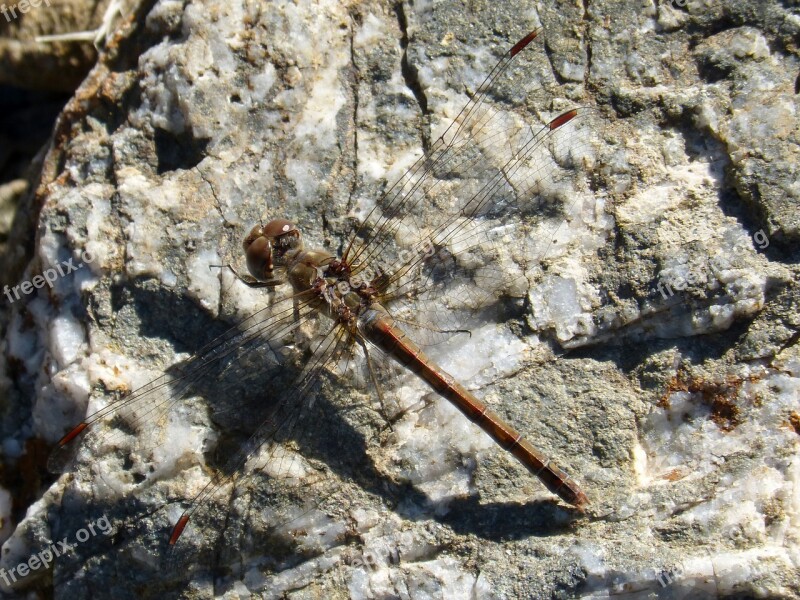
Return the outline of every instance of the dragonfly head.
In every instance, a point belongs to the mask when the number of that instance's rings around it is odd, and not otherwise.
[[[243,241],[243,247],[246,253],[248,269],[252,276],[261,281],[273,279],[275,266],[284,266],[285,262],[284,257],[289,250],[302,250],[302,242],[299,229],[290,221],[285,219],[275,219],[263,226],[259,225],[254,227]]]

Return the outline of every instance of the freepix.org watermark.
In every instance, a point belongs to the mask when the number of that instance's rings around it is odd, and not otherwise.
[[[675,277],[671,282],[658,281],[657,288],[665,300],[674,295],[673,289],[680,291],[686,290],[687,286],[699,283],[702,279],[702,274],[690,270],[685,277],[679,276]],[[752,237],[753,241],[761,252],[768,247],[770,242],[765,232],[761,229],[754,233]]]
[[[54,559],[68,552],[77,545],[97,535],[99,531],[108,536],[111,530],[111,524],[105,515],[95,521],[88,524],[86,528],[78,530],[75,535],[77,542],[70,544],[67,537],[56,543],[52,543],[47,548],[36,554],[32,554],[26,562],[20,563],[9,571],[0,568],[0,577],[6,585],[10,586],[18,580],[43,567],[47,569]]]
[[[20,299],[20,291],[25,295],[29,295],[35,289],[43,288],[46,283],[51,288],[56,280],[82,268],[86,263],[90,263],[94,260],[94,256],[88,251],[84,251],[81,255],[82,262],[79,262],[76,267],[73,258],[63,261],[55,266],[44,270],[42,274],[34,276],[31,281],[25,281],[11,288],[7,284],[4,288],[3,292],[11,303]]]
[[[33,8],[37,8],[41,6],[42,2],[49,8],[51,5],[50,0],[20,0],[19,4],[8,6],[5,4],[0,4],[0,11],[5,17],[7,22],[11,22],[14,19],[18,18],[17,9],[22,14],[28,13]]]
[[[387,275],[378,267],[374,268],[367,266],[356,274],[352,275],[348,280],[340,280],[335,284],[340,294],[344,295],[351,291],[367,285],[376,280]],[[422,240],[413,246],[412,249],[403,249],[398,252],[398,264],[403,265],[400,270],[405,271],[418,261],[432,257],[436,252],[435,246],[429,240]],[[325,279],[325,267],[316,266],[317,274],[320,279]]]

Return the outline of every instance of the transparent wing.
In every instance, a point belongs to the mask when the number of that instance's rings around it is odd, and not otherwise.
[[[486,307],[500,294],[521,295],[525,292],[522,261],[531,258],[533,241],[526,238],[531,222],[558,210],[551,201],[567,194],[570,186],[561,183],[573,177],[573,170],[594,159],[594,144],[604,123],[596,110],[585,107],[564,112],[537,129],[531,128],[517,113],[495,110],[487,104],[513,60],[539,32],[533,32],[504,55],[447,131],[433,145],[431,149],[381,198],[352,239],[345,256],[364,280],[371,281],[384,295],[383,300],[416,298],[418,318],[426,313],[429,327],[441,330],[456,329],[463,318],[452,311],[459,306],[471,313]],[[419,311],[421,305],[428,305],[431,311]]]
[[[328,324],[329,332],[316,340],[310,352],[311,358],[301,370],[281,379],[293,381],[276,389],[262,388],[254,396],[262,406],[247,397],[237,416],[239,423],[252,424],[245,442],[233,441],[215,449],[218,465],[203,482],[204,474],[191,473],[186,485],[200,485],[196,491],[180,490],[192,498],[182,503],[186,510],[178,517],[173,503],[142,510],[138,502],[133,505],[136,509],[119,530],[114,550],[97,557],[113,566],[114,557],[119,551],[151,557],[144,563],[156,571],[173,573],[176,586],[185,580],[187,572],[206,571],[216,577],[221,573],[248,572],[250,576],[280,572],[295,563],[320,555],[344,540],[343,519],[336,521],[332,516],[349,505],[336,499],[342,481],[349,479],[348,471],[329,457],[338,455],[329,445],[336,443],[358,448],[358,436],[335,418],[336,408],[318,394],[332,365],[345,363],[352,347],[346,331]],[[232,392],[226,377],[211,377],[202,386],[210,390],[216,387],[215,378]],[[365,470],[365,466],[347,458],[353,453],[351,447],[342,460],[350,468]],[[55,578],[67,584],[74,573],[67,568]],[[231,397],[231,403],[239,404],[243,397]]]
[[[323,545],[336,542],[336,534],[326,537],[310,530],[330,524],[330,519],[319,511],[320,504],[333,501],[341,480],[348,478],[347,467],[328,467],[329,449],[322,444],[349,443],[346,453],[366,456],[363,440],[339,418],[324,398],[317,400],[318,393],[328,374],[349,368],[354,348],[349,332],[325,318],[311,319],[311,309],[301,301],[296,309],[291,298],[255,314],[210,343],[203,350],[177,368],[87,418],[55,453],[51,463],[57,466],[68,464],[69,450],[81,437],[93,448],[93,459],[116,450],[127,435],[140,458],[131,459],[145,477],[137,488],[137,495],[159,478],[159,451],[170,444],[170,438],[185,432],[192,417],[186,409],[193,396],[205,397],[220,435],[205,458],[213,475],[193,494],[179,517],[170,503],[138,514],[125,529],[128,544],[141,544],[168,560],[158,564],[184,574],[186,569],[235,564],[241,560],[240,547],[257,543],[261,553],[266,542],[273,570],[281,570],[280,556],[291,557],[298,547],[301,555],[324,550]],[[230,514],[245,495],[258,495],[251,517],[259,527],[242,527]],[[307,338],[312,340],[309,351],[302,355],[292,346],[306,346]],[[169,424],[178,421],[177,430]]]
[[[304,328],[308,330],[313,320],[308,317],[317,314],[302,297],[284,299],[255,313],[210,342],[188,360],[171,368],[161,376],[92,414],[61,439],[49,460],[50,471],[60,472],[72,466],[79,437],[101,449],[112,449],[134,433],[141,449],[154,448],[162,444],[155,436],[169,431],[169,412],[195,395],[202,395],[212,400],[221,399],[213,408],[222,420],[227,413],[244,410],[241,404],[232,405],[225,401],[234,398],[236,402],[246,402],[253,399],[255,390],[271,389],[271,379],[281,380],[288,372],[281,369],[291,358],[292,343]],[[117,427],[105,428],[99,426],[107,419],[115,420]]]
[[[488,160],[476,171],[486,176],[477,182],[468,178],[451,193],[456,199],[455,214],[441,216],[432,227],[425,228],[423,220],[415,220],[415,227],[424,237],[414,243],[422,251],[399,253],[398,259],[387,267],[384,283],[387,302],[402,298],[430,327],[447,330],[471,328],[471,317],[494,306],[499,297],[523,298],[526,294],[529,283],[524,275],[527,265],[543,259],[556,232],[564,223],[581,197],[562,192],[571,188],[572,170],[593,157],[591,141],[603,127],[594,109],[572,109],[555,118],[537,132],[524,137],[517,152],[499,169],[491,168]],[[543,239],[536,239],[530,233],[538,223],[551,222]],[[403,229],[409,228],[410,217],[404,217]]]
[[[193,497],[173,528],[168,544],[172,547],[171,563],[189,565],[188,557],[192,554],[194,564],[207,562],[196,558],[197,549],[207,550],[216,546],[207,539],[236,534],[223,527],[229,506],[217,507],[214,502],[223,490],[233,485],[240,476],[246,473],[257,474],[262,481],[258,484],[259,493],[268,498],[261,509],[266,526],[261,528],[269,538],[270,533],[291,531],[293,522],[302,523],[324,501],[334,495],[335,485],[324,485],[325,496],[311,492],[326,479],[325,469],[316,467],[297,450],[304,445],[302,437],[323,435],[317,431],[322,425],[316,400],[322,380],[321,376],[350,353],[352,343],[346,330],[336,325],[316,344],[312,357],[305,365],[294,383],[285,389],[281,389],[276,402],[270,404],[268,414],[258,420],[259,424],[246,441],[228,456],[223,465]],[[242,540],[237,543],[224,545],[231,548],[231,560],[241,560],[240,551]],[[187,529],[187,539],[182,536],[191,519],[193,531]],[[282,552],[269,552],[272,559],[276,561]],[[279,545],[285,549],[289,541],[284,538]]]

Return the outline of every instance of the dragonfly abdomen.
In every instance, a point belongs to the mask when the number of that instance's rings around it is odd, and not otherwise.
[[[471,421],[480,427],[499,445],[513,455],[551,491],[570,504],[580,507],[588,503],[588,499],[576,482],[552,461],[536,449],[516,430],[437,365],[401,330],[396,326],[393,318],[382,308],[371,308],[362,318],[364,335],[373,343],[421,378],[443,397],[452,403]]]

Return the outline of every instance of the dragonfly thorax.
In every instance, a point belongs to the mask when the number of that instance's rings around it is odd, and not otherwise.
[[[301,295],[310,293],[316,296],[316,300],[309,299],[311,305],[315,305],[333,318],[343,323],[352,322],[363,310],[374,302],[375,291],[365,282],[352,277],[349,263],[323,250],[305,250],[299,229],[290,221],[285,219],[276,219],[264,225],[255,226],[243,241],[249,271],[256,280],[273,285],[287,283],[291,285],[295,293]]]
[[[351,328],[355,327],[357,319],[362,312],[376,302],[376,293],[374,289],[364,283],[360,283],[352,278],[347,263],[328,255],[324,255],[330,260],[323,260],[321,265],[317,267],[319,276],[310,287],[325,303],[325,311],[330,317]],[[312,251],[308,254],[323,254]]]

